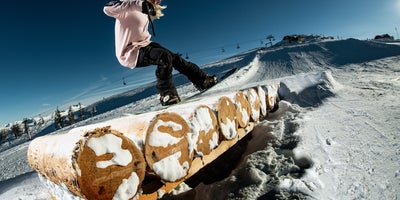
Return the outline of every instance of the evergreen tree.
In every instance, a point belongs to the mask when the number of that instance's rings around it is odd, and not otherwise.
[[[40,115],[38,116],[40,117],[38,123],[39,127],[42,127],[44,123],[44,120],[42,116]]]
[[[96,112],[97,114],[97,111],[95,106],[93,106],[91,112],[91,114],[92,118],[95,114]]]
[[[5,138],[6,132],[6,131],[2,129],[0,131],[0,141],[4,140],[2,139]]]
[[[24,133],[28,135],[29,137],[30,140],[31,138],[31,136],[29,131],[28,120],[29,119],[25,118],[23,120],[24,129]]]
[[[11,130],[14,134],[15,138],[18,138],[21,134],[22,132],[20,127],[19,124],[16,123],[12,125]]]
[[[85,117],[84,110],[84,109],[81,104],[82,103],[78,103],[78,109],[79,107],[78,115],[78,119],[81,121],[83,121]]]
[[[58,106],[55,112],[54,118],[55,128],[56,130],[64,127],[64,123],[63,119],[61,115],[61,113],[58,108]]]
[[[12,134],[12,132],[11,128],[7,129],[9,128],[0,130],[0,141],[5,140],[6,140],[8,136]]]
[[[69,122],[71,125],[75,123],[75,116],[74,111],[73,111],[71,106],[70,105],[68,112],[68,118]]]

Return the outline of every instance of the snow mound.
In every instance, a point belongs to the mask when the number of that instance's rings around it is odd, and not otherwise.
[[[332,76],[332,74],[330,71],[326,71],[322,73],[313,73],[298,75],[286,78],[280,82],[280,86],[279,90],[280,98],[291,103],[297,104],[303,107],[317,106],[321,104],[325,98],[331,97],[335,95],[334,90],[341,87],[340,83],[337,83]]]
[[[296,44],[307,43],[315,42],[330,41],[335,39],[331,36],[329,36],[310,34],[294,34],[292,35],[287,35],[283,37],[282,41],[279,42],[274,45],[277,46],[284,46]]]

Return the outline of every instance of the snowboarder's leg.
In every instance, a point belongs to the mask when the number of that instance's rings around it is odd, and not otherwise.
[[[157,86],[160,96],[160,100],[162,105],[169,105],[174,104],[180,102],[180,99],[174,84],[172,77],[172,67],[170,63],[171,57],[167,54],[163,53],[161,56],[161,59],[156,71],[157,82]]]
[[[187,61],[183,59],[180,55],[176,54],[173,54],[173,65],[175,69],[186,76],[193,84],[198,85],[204,82],[204,80],[208,77],[206,73],[201,70],[198,66],[193,63]]]
[[[175,87],[172,77],[172,56],[170,52],[164,48],[163,48],[156,43],[152,43],[147,46],[140,49],[139,57],[137,67],[142,67],[150,65],[157,65],[156,75],[157,79],[157,88],[160,95],[160,100],[162,105],[169,105],[180,102],[180,99]]]
[[[194,85],[200,92],[209,88],[217,83],[217,79],[216,76],[209,76],[195,64],[191,62],[184,60],[181,56],[177,54],[173,54],[173,64],[174,68],[187,77]]]
[[[157,43],[152,42],[149,46],[151,46],[160,50],[172,57],[172,67],[182,74],[186,76],[194,85],[199,91],[203,91],[211,87],[217,83],[218,81],[216,76],[209,76],[203,71],[195,64],[191,62],[189,62],[183,59],[180,55],[176,54],[173,53],[164,47]]]

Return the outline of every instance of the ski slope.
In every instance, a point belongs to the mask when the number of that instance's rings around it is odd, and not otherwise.
[[[212,74],[236,67],[240,68],[237,72],[197,98],[207,98],[207,96],[254,86],[263,83],[281,83],[280,93],[282,97],[279,110],[269,116],[268,120],[259,123],[251,134],[251,138],[222,157],[203,172],[167,196],[175,198],[180,197],[188,199],[291,199],[295,198],[314,199],[398,199],[400,192],[400,129],[398,125],[400,113],[400,47],[398,43],[388,44],[381,42],[350,39],[324,41],[316,40],[299,44],[287,44],[270,48],[255,49],[224,60],[206,65],[203,69]],[[49,194],[37,175],[27,164],[26,154],[29,141],[11,145],[2,143],[0,155],[0,199],[50,199]],[[67,131],[74,127],[87,125],[127,115],[147,112],[162,109],[152,83],[144,87],[110,97],[94,104],[101,114],[59,131]],[[181,97],[185,99],[196,93],[195,88],[180,74],[174,77]]]

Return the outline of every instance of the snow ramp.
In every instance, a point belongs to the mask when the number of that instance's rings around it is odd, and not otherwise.
[[[250,132],[259,121],[267,118],[269,113],[277,110],[279,84],[268,84],[255,86],[240,90],[230,91],[191,100],[162,110],[135,115],[126,116],[95,124],[75,128],[65,133],[44,136],[37,138],[30,143],[28,150],[28,161],[32,168],[36,170],[55,199],[65,199],[66,195],[73,199],[130,199],[134,198],[145,199],[156,199],[169,192],[181,183],[194,175],[202,168],[216,159]]]

